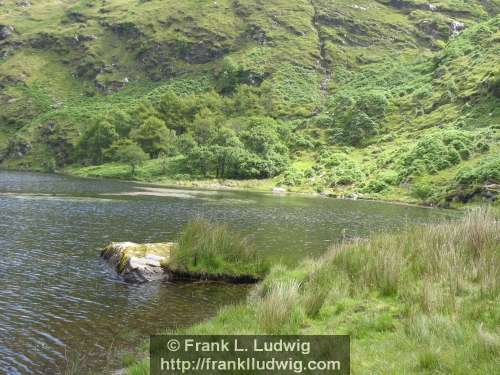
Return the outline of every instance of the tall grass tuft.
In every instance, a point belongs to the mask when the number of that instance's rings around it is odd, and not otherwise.
[[[332,274],[321,268],[312,272],[305,282],[301,291],[302,297],[302,301],[306,315],[311,318],[315,318],[318,314],[323,306],[332,288],[333,278]]]
[[[293,319],[293,308],[298,305],[300,294],[299,295],[300,283],[290,279],[285,281],[277,281],[269,286],[264,296],[262,296],[256,307],[256,314],[260,327],[265,333],[272,334],[282,333],[283,327]]]
[[[262,278],[268,269],[267,264],[247,239],[225,225],[213,224],[201,219],[197,219],[187,224],[181,234],[177,246],[172,250],[170,266],[177,271],[218,276],[239,277],[253,277],[257,279]]]

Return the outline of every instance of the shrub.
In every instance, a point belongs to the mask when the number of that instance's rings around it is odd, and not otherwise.
[[[378,134],[379,126],[377,122],[373,120],[370,116],[363,112],[359,111],[354,113],[351,117],[349,121],[346,122],[343,129],[342,136],[343,140],[347,143],[354,146],[358,146],[369,137]]]
[[[304,181],[304,173],[301,172],[294,169],[290,169],[292,170],[287,170],[284,174],[281,182],[283,185],[290,186],[296,186],[301,185]]]
[[[456,176],[455,179],[458,184],[464,185],[479,184],[489,182],[500,183],[500,157],[496,156],[491,156],[481,161],[477,166],[464,168],[459,171]]]
[[[378,175],[377,180],[381,181],[389,185],[396,185],[400,182],[399,175],[396,171],[392,170],[385,170],[387,171],[380,172]]]
[[[356,162],[344,154],[337,153],[331,155],[327,154],[322,156],[321,160],[329,170],[329,172],[326,178],[330,186],[348,185],[356,183],[364,179],[365,175]]]
[[[434,187],[428,184],[424,183],[417,183],[419,184],[414,184],[411,188],[411,194],[416,197],[423,201],[426,201],[433,196],[435,192]]]
[[[427,173],[435,174],[439,171],[457,164],[463,159],[469,159],[472,153],[472,136],[464,132],[456,131],[449,131],[441,134],[432,134],[424,137],[418,142],[407,152],[402,157],[400,161],[400,172],[402,177],[413,175],[421,175]]]
[[[389,189],[391,187],[384,181],[380,180],[376,179],[378,180],[373,180],[369,182],[367,186],[365,187],[364,191],[370,193],[380,193],[385,191]]]
[[[177,245],[172,252],[170,265],[177,271],[206,275],[238,277],[248,277],[261,278],[268,270],[267,265],[248,240],[237,233],[232,231],[225,225],[212,224],[204,220],[199,219],[190,222],[186,225],[181,234]]]
[[[364,113],[368,116],[372,118],[380,118],[384,116],[387,110],[389,103],[386,96],[385,92],[381,91],[369,91],[364,93],[363,93],[356,98],[356,106],[360,111]]]

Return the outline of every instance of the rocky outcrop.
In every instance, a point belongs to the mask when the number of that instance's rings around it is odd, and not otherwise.
[[[5,40],[10,37],[13,33],[14,31],[14,27],[10,25],[0,25],[0,41]]]
[[[158,280],[172,280],[172,274],[166,266],[170,257],[170,252],[174,244],[170,243],[139,244],[130,242],[120,242],[118,243],[112,243],[103,249],[101,255],[114,269],[117,273],[124,281],[132,283],[141,283]]]

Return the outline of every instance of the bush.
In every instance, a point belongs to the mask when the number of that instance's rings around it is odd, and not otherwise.
[[[424,183],[420,183],[422,184],[416,184],[412,186],[411,191],[412,195],[424,201],[428,199],[434,194],[434,190],[432,186]]]
[[[147,152],[152,158],[158,156],[160,152],[162,152],[168,155],[174,155],[176,151],[175,149],[176,143],[176,136],[175,131],[168,129],[164,122],[160,119],[155,117],[150,117],[137,129],[132,130],[131,134],[131,138],[139,144],[145,152]]]
[[[481,161],[478,165],[461,169],[456,175],[455,179],[458,184],[465,185],[479,184],[487,182],[500,183],[500,157],[496,156],[491,156]]]
[[[378,175],[377,180],[381,181],[389,185],[396,185],[400,182],[399,175],[396,171],[392,170],[385,170],[387,171],[380,172]]]
[[[386,96],[385,92],[381,91],[369,91],[358,96],[356,100],[356,106],[360,111],[364,113],[368,116],[372,118],[380,118],[384,116],[387,110],[389,103]]]
[[[327,176],[329,186],[348,185],[356,183],[364,179],[365,175],[357,163],[346,155],[338,153],[333,155],[323,156],[321,160],[329,171]]]
[[[237,233],[232,231],[225,225],[212,224],[204,220],[199,219],[190,222],[186,225],[181,234],[177,245],[172,252],[170,264],[172,268],[178,271],[204,275],[236,277],[251,277],[261,279],[268,269],[267,265],[248,240]]]
[[[370,193],[380,193],[389,190],[390,186],[385,182],[381,180],[373,180],[368,183],[368,184],[364,189],[365,192]]]
[[[296,186],[301,185],[304,181],[304,173],[300,171],[294,170],[296,169],[290,169],[292,170],[287,170],[284,174],[282,179],[281,184],[288,186]]]
[[[464,132],[455,131],[451,131],[440,134],[434,134],[423,137],[413,148],[404,154],[400,162],[400,170],[403,177],[411,175],[421,175],[427,173],[434,174],[441,170],[445,169],[457,164],[463,159],[469,159],[472,153],[472,137]]]

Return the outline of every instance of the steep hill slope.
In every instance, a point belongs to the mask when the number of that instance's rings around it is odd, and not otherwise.
[[[346,195],[359,192],[368,196],[393,199],[408,197],[435,203],[451,196],[467,200],[473,193],[494,190],[498,181],[499,67],[499,0],[477,1],[362,0],[354,2],[343,0],[220,0],[216,1],[126,0],[51,0],[35,1],[3,0],[0,4],[0,159],[6,167],[47,169],[62,168],[69,164],[101,164],[108,161],[128,160],[119,149],[132,150],[135,142],[150,155],[141,176],[148,179],[213,177],[226,178],[274,178],[273,183]],[[128,176],[127,168],[118,169],[113,175]],[[107,166],[92,170],[106,176]]]

